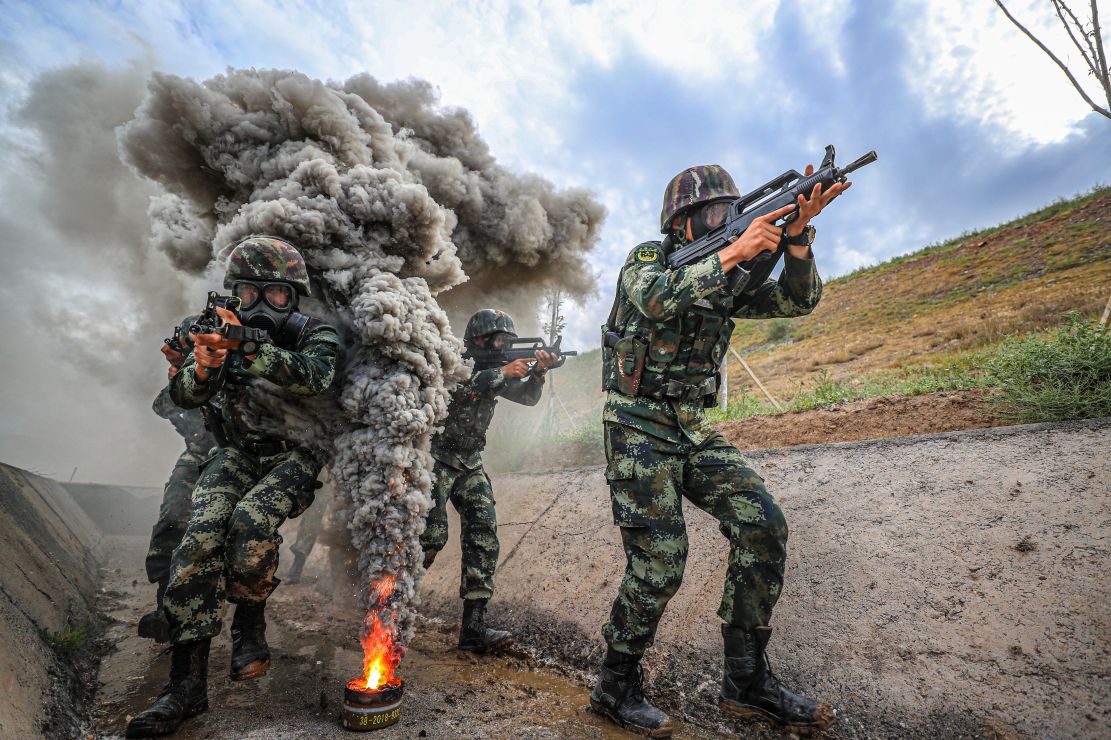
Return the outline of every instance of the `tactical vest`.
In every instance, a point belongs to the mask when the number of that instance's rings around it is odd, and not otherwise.
[[[432,439],[432,452],[439,450],[456,454],[464,457],[484,449],[487,431],[492,421],[498,397],[472,393],[466,386],[461,386],[452,395],[444,430]]]
[[[701,399],[705,407],[715,405],[721,365],[734,327],[731,317],[734,295],[723,289],[697,301],[684,313],[660,323],[643,315],[625,295],[622,283],[623,267],[618,277],[615,299],[607,323],[603,325],[603,388],[632,396],[642,396],[660,400],[690,401]],[[648,242],[661,250],[666,248],[659,242]]]

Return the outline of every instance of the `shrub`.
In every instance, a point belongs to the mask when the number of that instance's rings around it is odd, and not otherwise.
[[[1111,415],[1111,331],[1095,322],[1082,320],[1077,313],[1071,313],[1067,325],[1052,334],[1008,339],[985,361],[984,369],[992,375],[1000,389],[997,399],[1005,407],[1003,412],[1020,422],[1054,421]]]

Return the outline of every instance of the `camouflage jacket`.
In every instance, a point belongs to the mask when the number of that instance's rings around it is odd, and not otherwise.
[[[168,385],[160,391],[153,404],[152,408],[156,415],[171,422],[175,429],[184,439],[188,451],[201,456],[206,456],[216,445],[216,441],[205,426],[203,415],[199,410],[193,409],[187,410],[179,407],[173,402]]]
[[[475,369],[468,380],[458,386],[452,395],[444,430],[433,437],[431,447],[433,458],[458,470],[477,468],[481,463],[481,452],[485,446],[486,436],[499,396],[527,406],[535,406],[542,396],[544,377],[530,376],[523,379],[505,379],[500,366],[481,370]]]
[[[609,382],[603,421],[620,423],[669,441],[702,443],[711,431],[704,423],[703,412],[707,397],[712,401],[721,363],[728,349],[734,318],[757,319],[800,316],[811,312],[820,299],[822,287],[813,259],[800,259],[785,253],[785,265],[777,281],[770,279],[753,291],[735,295],[717,255],[679,269],[668,269],[660,242],[645,242],[630,252],[622,271],[614,326],[609,328],[624,337],[634,337],[643,343],[643,377],[658,384],[674,381],[686,386],[703,387],[701,398],[657,398],[620,392]],[[615,353],[604,354],[604,373],[610,373],[620,359]]]
[[[308,334],[295,350],[284,349],[274,344],[263,344],[253,361],[237,353],[229,353],[222,379],[211,374],[206,382],[199,382],[194,372],[195,363],[193,355],[189,355],[180,372],[174,377],[169,386],[172,400],[186,410],[208,405],[220,419],[224,432],[233,445],[263,445],[284,441],[279,437],[251,428],[239,410],[246,387],[262,378],[298,395],[311,396],[327,391],[335,378],[340,342],[335,329],[321,323]]]

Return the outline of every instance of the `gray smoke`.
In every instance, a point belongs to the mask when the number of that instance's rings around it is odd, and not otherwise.
[[[253,233],[275,234],[295,243],[307,259],[318,301],[306,305],[307,311],[336,323],[347,349],[334,393],[325,398],[297,399],[263,382],[251,388],[251,416],[262,429],[275,417],[294,429],[294,436],[324,454],[347,506],[346,513],[363,575],[364,595],[386,575],[398,576],[388,616],[405,642],[411,637],[420,566],[419,537],[430,502],[430,436],[445,417],[451,386],[468,375],[437,294],[458,295],[457,306],[473,304],[467,293],[489,300],[490,285],[516,280],[516,289],[551,284],[579,297],[593,290],[593,279],[583,257],[596,240],[604,210],[584,191],[559,191],[539,177],[513,175],[497,165],[465,111],[440,109],[430,86],[416,81],[383,86],[365,74],[341,84],[323,83],[296,72],[273,70],[231,70],[203,83],[157,72],[134,119],[119,130],[119,150],[126,164],[165,190],[150,200],[151,242],[178,270],[197,275],[218,264],[241,238]]]

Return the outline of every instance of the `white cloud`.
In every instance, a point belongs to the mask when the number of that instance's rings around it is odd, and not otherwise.
[[[1016,136],[1015,148],[1031,142],[1059,141],[1070,133],[1078,121],[1090,112],[1060,71],[1044,53],[1011,24],[993,2],[968,3],[961,0],[921,0],[903,14],[909,29],[906,37],[914,61],[905,71],[908,84],[922,99],[927,111],[933,116],[953,116],[996,127],[1002,137]],[[1033,0],[1012,0],[1006,3],[1010,12],[1063,59],[1077,57],[1047,3]]]

